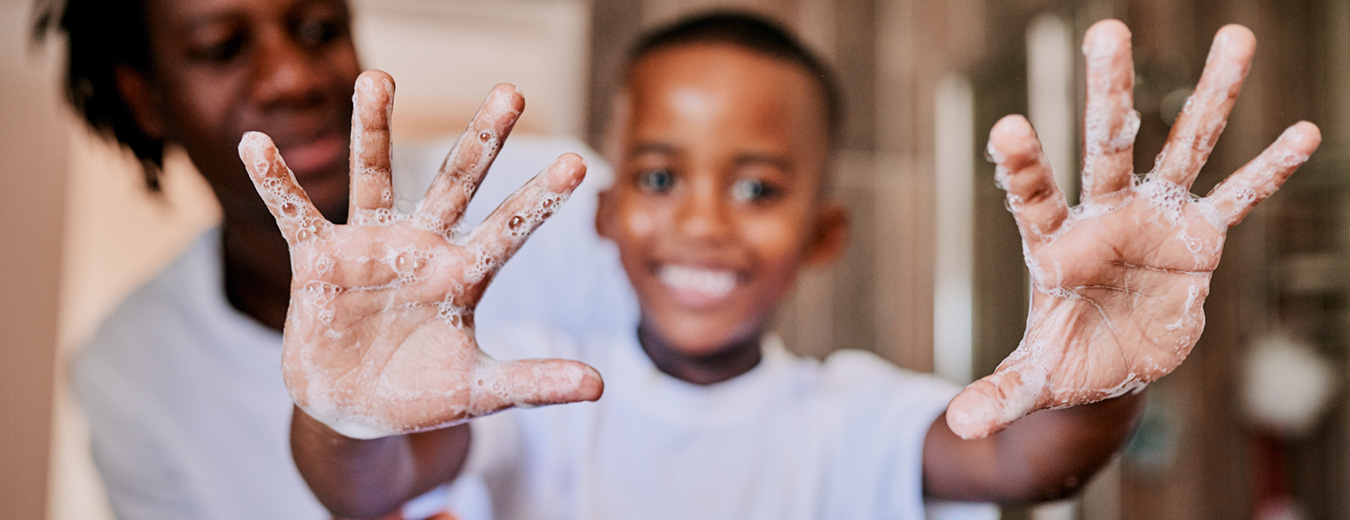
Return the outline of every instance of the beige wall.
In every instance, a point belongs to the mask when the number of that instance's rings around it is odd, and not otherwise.
[[[492,86],[498,83],[514,83],[526,97],[527,108],[515,128],[520,133],[580,136],[585,116],[583,97],[586,85],[587,43],[591,4],[585,0],[496,0],[489,2],[466,0],[354,0],[356,38],[364,67],[387,70],[398,83],[394,116],[395,138],[416,138],[459,134],[467,124]]]
[[[31,52],[24,37],[28,1],[6,0],[0,3],[0,73],[0,157],[0,263],[0,330],[5,341],[0,347],[0,465],[0,500],[5,518],[43,518],[45,507],[54,354],[57,334],[57,292],[60,268],[61,234],[65,161],[63,129],[59,123],[52,70],[44,64],[41,53]]]

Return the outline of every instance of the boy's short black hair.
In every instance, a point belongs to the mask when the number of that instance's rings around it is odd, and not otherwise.
[[[626,68],[630,71],[638,61],[655,51],[686,44],[725,44],[741,48],[802,67],[817,82],[822,94],[822,101],[826,113],[831,150],[842,127],[842,102],[835,74],[823,61],[796,38],[789,30],[774,22],[758,15],[739,11],[717,10],[695,15],[656,29],[640,39],[629,54]]]
[[[64,80],[65,98],[94,131],[121,144],[131,151],[141,164],[147,189],[159,193],[165,141],[147,135],[139,125],[117,87],[114,70],[120,66],[148,73],[151,66],[144,0],[36,0],[32,38],[39,43],[53,30],[64,32],[68,37],[66,70]]]

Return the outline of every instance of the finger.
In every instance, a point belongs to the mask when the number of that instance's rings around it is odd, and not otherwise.
[[[391,180],[391,129],[390,124],[395,86],[392,78],[386,73],[376,70],[363,72],[356,82],[351,133],[351,165],[349,214],[353,223],[387,220],[388,212],[392,209],[394,201]],[[378,210],[385,214],[385,219],[375,219]]]
[[[501,84],[494,87],[465,132],[445,160],[424,201],[414,218],[422,227],[448,235],[467,207],[468,203],[524,108],[524,99],[512,85]]]
[[[1200,81],[1171,130],[1154,172],[1150,173],[1150,179],[1159,178],[1189,189],[1207,159],[1226,124],[1227,118],[1238,95],[1249,68],[1255,46],[1255,37],[1247,28],[1237,25],[1227,25],[1216,34]]]
[[[1014,421],[1038,409],[1044,386],[1024,378],[1024,371],[1001,368],[997,372],[972,383],[960,392],[949,404],[946,415],[949,428],[960,437],[967,440],[982,438],[1002,430]]]
[[[1085,156],[1082,183],[1082,200],[1091,202],[1129,187],[1133,181],[1133,145],[1140,123],[1139,115],[1133,108],[1132,99],[1134,74],[1131,50],[1131,34],[1124,24],[1116,20],[1104,20],[1093,25],[1085,35],[1083,50],[1086,58],[1087,91],[1085,113]]]
[[[322,233],[332,225],[319,213],[284,162],[273,142],[267,135],[259,132],[248,132],[242,138],[238,148],[240,156],[256,189],[277,222],[278,226],[288,243],[294,244],[308,240]]]
[[[1214,188],[1204,200],[1213,210],[1218,224],[1230,227],[1237,225],[1258,204],[1274,193],[1300,165],[1306,162],[1322,141],[1320,131],[1316,125],[1305,121],[1291,126],[1271,145],[1257,157],[1242,167]]]
[[[578,155],[568,153],[560,157],[513,194],[489,215],[471,234],[469,242],[478,256],[476,264],[479,268],[478,277],[466,276],[470,283],[491,279],[497,269],[519,249],[534,230],[557,211],[583,179],[587,168],[585,160]]]
[[[604,384],[600,374],[593,368],[580,362],[557,359],[535,359],[506,362],[487,360],[475,369],[474,383],[470,395],[470,416],[481,416],[515,406],[538,406],[598,400],[603,392]]]
[[[1028,121],[1021,116],[1006,116],[995,125],[990,134],[989,150],[996,165],[996,177],[1000,186],[1007,192],[1008,207],[1013,214],[1023,237],[1029,247],[1035,247],[1057,231],[1068,215],[1068,208],[1064,197],[1055,184],[1050,167],[1036,136]]]

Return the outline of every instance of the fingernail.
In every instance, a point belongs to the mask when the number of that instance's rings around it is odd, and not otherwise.
[[[241,157],[246,153],[255,155],[259,154],[265,149],[268,138],[265,134],[255,131],[248,131],[242,136],[238,147],[238,151]]]
[[[582,365],[576,368],[581,372],[580,380],[576,388],[579,396],[588,401],[596,401],[602,396],[604,388],[603,380],[600,374],[592,367],[586,365]]]
[[[556,192],[567,192],[575,189],[584,178],[587,167],[587,161],[579,155],[569,153],[559,158],[549,172],[549,189]],[[579,164],[573,162],[578,160]],[[573,174],[574,170],[577,174]]]

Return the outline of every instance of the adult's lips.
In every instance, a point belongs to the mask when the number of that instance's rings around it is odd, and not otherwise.
[[[329,132],[310,138],[290,141],[278,145],[278,150],[288,166],[296,174],[297,178],[302,180],[332,169],[346,163],[346,156],[348,152],[348,143],[345,135],[337,132]]]

